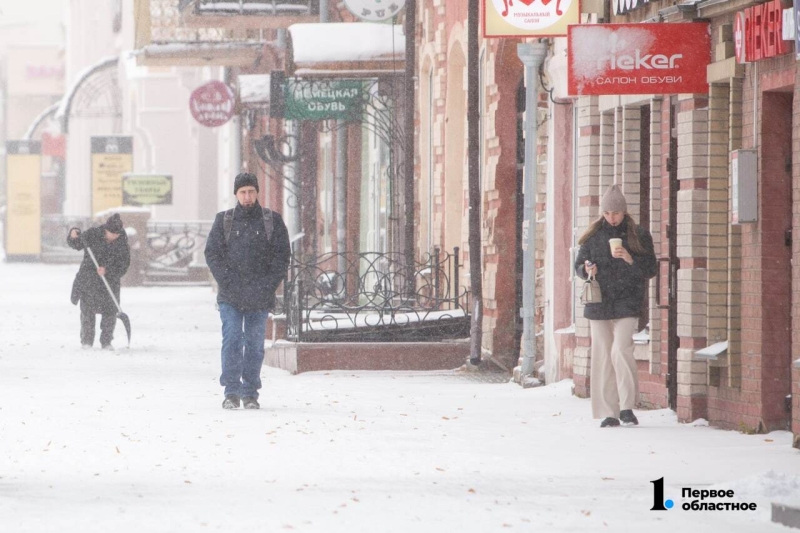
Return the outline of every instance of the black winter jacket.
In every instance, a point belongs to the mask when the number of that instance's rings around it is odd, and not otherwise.
[[[99,265],[107,270],[105,276],[118,302],[120,301],[120,280],[127,271],[130,264],[130,254],[127,236],[124,232],[112,242],[106,242],[104,227],[100,226],[88,229],[79,234],[77,239],[70,238],[68,233],[67,242],[70,247],[77,250],[84,250],[84,257],[73,284],[71,298],[72,304],[77,304],[79,300],[83,300],[82,308],[87,305],[90,311],[106,314],[117,313],[117,308],[110,296],[91,258],[85,248],[90,247]]]
[[[272,210],[273,228],[271,238],[267,241],[261,206],[257,203],[252,209],[246,210],[239,204],[235,207],[229,240],[226,245],[223,222],[225,211],[218,213],[208,237],[205,252],[206,261],[219,287],[217,302],[231,305],[244,312],[270,310],[274,307],[275,293],[281,283],[286,277],[290,259],[290,246],[287,229],[281,216]]]
[[[576,273],[583,279],[588,278],[583,264],[588,260],[597,265],[597,279],[600,285],[602,294],[602,302],[586,304],[584,311],[584,317],[591,320],[607,320],[639,316],[644,300],[647,280],[656,275],[657,265],[652,238],[649,231],[637,225],[637,235],[641,245],[645,250],[645,254],[634,254],[628,245],[626,220],[615,228],[603,220],[601,228],[581,246],[574,265]],[[609,242],[610,238],[621,238],[623,246],[628,250],[633,259],[633,265],[628,265],[622,258],[612,258]]]

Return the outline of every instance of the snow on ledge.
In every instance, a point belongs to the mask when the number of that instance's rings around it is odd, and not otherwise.
[[[294,64],[299,66],[321,63],[393,60],[405,60],[405,37],[402,32],[402,26],[383,24],[357,22],[359,23],[300,23],[289,26],[288,30],[291,38]]]
[[[695,352],[694,356],[702,359],[713,360],[717,360],[719,356],[727,351],[728,347],[728,341],[718,342],[707,347],[696,351]]]

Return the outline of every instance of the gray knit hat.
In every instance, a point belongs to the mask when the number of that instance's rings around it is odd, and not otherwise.
[[[114,213],[109,217],[104,225],[104,229],[112,233],[116,234],[120,234],[124,232],[124,226],[119,213]]]
[[[627,213],[627,206],[625,198],[618,184],[615,184],[610,186],[603,196],[601,202],[601,212],[618,212]]]

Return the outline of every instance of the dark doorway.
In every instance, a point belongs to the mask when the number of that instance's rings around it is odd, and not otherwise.
[[[669,123],[669,144],[668,157],[666,162],[668,182],[668,210],[667,223],[664,236],[667,243],[667,255],[659,257],[659,264],[657,284],[657,304],[659,309],[666,310],[667,314],[666,328],[667,342],[667,363],[666,384],[668,396],[668,404],[671,409],[677,410],[677,353],[679,342],[677,331],[677,273],[679,266],[677,251],[677,195],[679,187],[677,168],[678,148],[677,125],[677,99],[674,95],[670,100]]]
[[[640,109],[640,162],[639,177],[640,189],[639,199],[640,203],[640,219],[636,222],[642,227],[649,230],[650,226],[650,190],[651,186],[650,173],[650,139],[651,135],[650,126],[650,106],[642,106]],[[649,283],[648,288],[645,293],[642,308],[639,319],[638,331],[642,331],[647,325],[649,321]]]

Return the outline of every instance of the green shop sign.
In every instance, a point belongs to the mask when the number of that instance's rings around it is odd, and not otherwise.
[[[361,119],[361,104],[363,88],[362,82],[358,80],[307,80],[287,79],[284,86],[285,108],[285,118],[292,120],[306,120],[317,121],[335,119],[354,121]]]
[[[157,205],[172,205],[173,178],[171,175],[149,174],[124,174],[122,183],[123,195],[123,205],[130,206]]]

